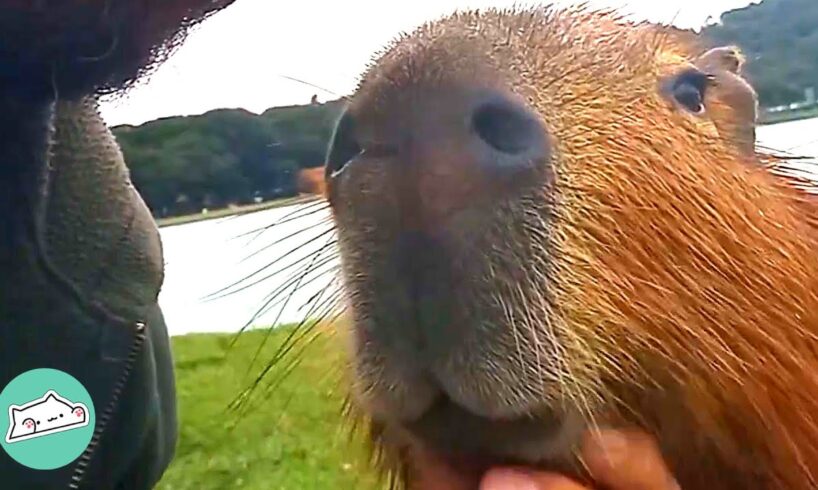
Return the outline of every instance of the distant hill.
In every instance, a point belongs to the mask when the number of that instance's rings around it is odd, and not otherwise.
[[[247,203],[259,198],[264,200],[295,195],[298,169],[321,165],[335,123],[342,109],[340,100],[321,104],[273,108],[260,115],[237,109],[216,110],[198,116],[165,118],[137,126],[121,126],[113,128],[131,170],[132,179],[157,218],[196,212],[205,207],[214,208]]]
[[[765,107],[784,105],[805,100],[805,89],[812,87],[818,92],[818,0],[765,0],[758,4],[730,11],[722,15],[718,24],[705,28],[701,33],[715,44],[737,44],[744,50],[748,60],[747,71],[750,79],[758,91],[761,105]]]

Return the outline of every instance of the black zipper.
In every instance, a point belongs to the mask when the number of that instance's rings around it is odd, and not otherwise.
[[[110,420],[118,407],[121,395],[129,378],[146,339],[146,327],[144,323],[136,323],[135,328],[135,337],[124,366],[122,373],[114,386],[112,395],[107,405],[101,415],[97,417],[97,426],[89,444],[80,456],[74,469],[68,486],[69,490],[78,490],[82,483],[89,465],[100,442]]]
[[[39,249],[37,256],[40,265],[47,275],[51,276],[55,283],[61,286],[75,302],[78,306],[103,325],[103,328],[120,328],[133,330],[134,337],[121,374],[114,386],[112,394],[102,414],[98,417],[95,431],[89,444],[80,456],[77,462],[68,485],[68,490],[78,490],[83,481],[87,470],[100,443],[110,420],[119,404],[119,400],[145,342],[147,337],[146,326],[144,322],[132,323],[115,314],[97,302],[84,298],[72,281],[60,273],[53,265],[45,254],[39,236],[35,234],[36,245]]]
[[[37,257],[43,270],[72,297],[77,305],[102,324],[104,328],[120,328],[133,330],[134,337],[121,374],[114,386],[112,394],[102,414],[98,417],[95,431],[89,444],[78,459],[68,485],[68,490],[78,490],[83,481],[87,470],[100,443],[110,420],[119,404],[119,400],[145,342],[147,337],[146,326],[144,322],[132,323],[115,314],[96,301],[90,301],[83,297],[72,281],[61,274],[53,265],[45,254],[38,234],[35,234],[36,246],[40,249]]]

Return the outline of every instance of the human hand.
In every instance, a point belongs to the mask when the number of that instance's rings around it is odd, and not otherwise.
[[[679,490],[679,486],[671,474],[652,438],[640,432],[605,430],[595,436],[590,434],[584,442],[581,456],[591,476],[597,483],[611,490]],[[558,474],[515,468],[497,468],[488,472],[481,483],[480,490],[593,490],[593,488],[582,485]]]

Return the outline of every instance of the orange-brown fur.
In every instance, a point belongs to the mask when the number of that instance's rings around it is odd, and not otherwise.
[[[555,217],[553,222],[555,282],[548,305],[540,305],[562,347],[562,382],[547,395],[553,404],[570,404],[582,410],[590,426],[639,426],[656,437],[684,490],[804,490],[818,486],[818,365],[818,203],[793,182],[758,166],[749,166],[733,140],[715,131],[724,115],[712,112],[703,118],[682,113],[658,93],[658,82],[695,62],[695,47],[645,26],[625,25],[614,16],[577,11],[557,13],[463,13],[427,26],[401,40],[376,61],[351,102],[377,112],[404,88],[496,73],[536,109],[551,132],[556,146],[554,189]],[[372,436],[384,466],[412,487],[413,441],[389,422],[371,421]],[[380,168],[374,164],[354,175],[378,197]],[[353,214],[369,201],[340,201]],[[508,287],[500,276],[496,280],[497,294],[504,294]],[[367,419],[366,408],[358,408],[357,415]],[[545,466],[562,464],[558,461],[543,461]]]

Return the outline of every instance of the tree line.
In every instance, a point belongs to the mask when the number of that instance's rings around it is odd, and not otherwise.
[[[241,109],[222,109],[195,116],[165,118],[138,126],[120,126],[112,128],[131,170],[131,178],[156,217],[163,217],[198,212],[203,208],[218,208],[296,195],[299,169],[321,166],[335,123],[343,107],[341,100],[321,104],[273,108],[259,115]]]

